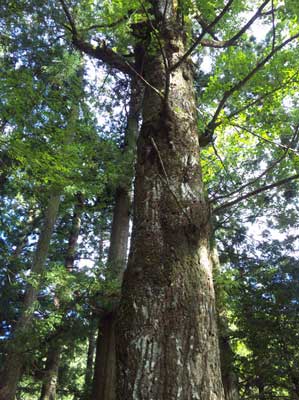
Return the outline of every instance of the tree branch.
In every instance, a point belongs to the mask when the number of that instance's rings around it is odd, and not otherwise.
[[[133,10],[129,10],[127,14],[121,17],[115,21],[109,24],[96,24],[92,25],[87,28],[83,28],[79,30],[83,32],[89,31],[95,29],[108,29],[113,28],[122,23],[128,20],[130,17],[134,12]]]
[[[78,34],[75,22],[64,0],[59,0],[60,3],[66,16],[71,28],[71,31],[73,35],[77,35]]]
[[[227,41],[228,44],[226,45],[233,45],[250,27],[261,15],[262,13],[262,11],[271,0],[265,0],[257,10],[256,12],[248,22],[231,38]]]
[[[224,41],[214,40],[201,40],[199,44],[203,46],[217,48],[226,48],[235,45],[237,41],[250,27],[262,14],[262,11],[269,2],[271,1],[269,0],[265,0],[254,15],[253,16],[234,36],[228,40]],[[274,38],[275,36],[275,29],[274,31]],[[273,0],[270,0],[272,1],[273,4]]]
[[[225,209],[233,206],[241,202],[242,201],[259,194],[265,191],[273,189],[273,188],[281,186],[291,181],[299,178],[299,174],[296,174],[284,179],[280,180],[268,185],[263,186],[248,193],[240,196],[234,200],[230,201],[231,202],[224,203],[217,207],[213,210],[214,214],[218,214],[221,211]]]
[[[74,46],[79,50],[91,56],[124,73],[130,75],[132,74],[132,70],[129,66],[129,64],[124,58],[124,57],[118,54],[111,49],[106,46],[105,43],[96,47],[93,46],[89,43],[82,40],[79,36],[78,30],[74,19],[72,16],[66,3],[64,0],[58,0],[60,3],[67,19],[70,25],[70,28],[66,28],[71,31],[72,35],[72,41]]]
[[[73,36],[73,43],[76,48],[81,51],[105,63],[111,67],[116,69],[128,75],[132,75],[132,67],[130,63],[122,56],[115,52],[111,49],[105,45],[105,43],[96,47],[87,42],[86,42],[75,36]]]
[[[242,185],[238,188],[227,194],[212,198],[211,203],[213,203],[217,201],[225,198],[230,197],[238,193],[239,193],[249,186],[253,185],[257,182],[271,170],[284,159],[288,152],[288,150],[285,150],[282,156],[275,161],[259,175],[254,179]]]
[[[202,29],[203,30],[211,36],[215,41],[219,41],[218,37],[216,35],[213,31],[213,30],[209,28],[209,24],[199,15],[196,15],[195,18],[197,22],[201,25]]]
[[[202,39],[199,44],[204,47],[219,48],[225,48],[230,46],[234,44],[229,43],[231,42],[229,41],[224,41],[208,39]]]
[[[272,27],[273,34],[272,39],[272,51],[275,48],[276,36],[275,18],[274,5],[274,4],[273,0],[271,0],[271,11]]]
[[[290,37],[270,51],[270,52],[265,58],[258,62],[254,68],[241,80],[238,82],[228,90],[224,92],[222,99],[221,99],[217,108],[211,120],[207,126],[206,132],[203,136],[203,143],[207,144],[211,142],[214,129],[221,123],[217,123],[217,119],[220,113],[223,109],[229,97],[231,97],[235,92],[239,90],[259,71],[277,52],[283,48],[292,41],[299,37],[299,33],[298,33]]]
[[[258,134],[243,126],[239,125],[235,123],[231,123],[231,125],[236,127],[247,132],[256,137],[272,145],[274,145],[287,151],[290,151],[297,155],[299,155],[299,152],[294,149],[290,147],[270,140]]]
[[[283,82],[279,85],[268,92],[266,92],[261,95],[254,100],[251,101],[246,104],[242,107],[235,111],[227,115],[226,114],[225,120],[230,119],[251,107],[277,92],[278,91],[285,88],[289,83],[299,83],[294,79],[298,74],[297,70],[287,81]],[[218,126],[223,122],[219,121],[220,122],[216,125]]]
[[[202,40],[205,34],[215,26],[222,18],[226,13],[230,7],[233,1],[234,0],[229,0],[228,2],[216,18],[207,26],[206,26],[198,37],[193,44],[177,62],[169,68],[169,72],[173,71],[181,65],[191,54],[200,43]]]

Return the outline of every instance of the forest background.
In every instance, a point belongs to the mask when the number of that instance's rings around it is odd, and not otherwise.
[[[298,194],[299,160],[298,67],[299,7],[295,1],[179,1],[121,1],[105,2],[25,1],[13,2],[5,0],[0,21],[1,85],[0,190],[0,285],[0,399],[81,399],[148,398],[143,389],[157,375],[161,384],[151,388],[157,399],[189,398],[212,400],[212,390],[202,389],[211,380],[218,400],[257,399],[299,399],[298,254]],[[137,325],[166,314],[167,328],[176,312],[163,301],[159,311],[143,286],[147,303],[137,300],[136,325],[121,321],[130,298],[139,299],[140,294],[130,287],[143,281],[153,289],[163,290],[164,274],[157,274],[157,260],[135,264],[131,254],[120,306],[121,284],[126,263],[130,221],[134,213],[132,245],[140,246],[140,253],[146,261],[150,248],[138,241],[139,226],[147,225],[147,243],[155,242],[156,216],[144,220],[138,204],[145,203],[137,183],[154,180],[155,184],[146,188],[151,206],[161,209],[158,220],[168,237],[163,239],[171,251],[186,239],[196,247],[203,246],[196,238],[196,230],[207,231],[215,287],[217,316],[208,317],[217,319],[222,376],[211,367],[211,378],[202,377],[202,386],[182,377],[173,395],[162,370],[171,370],[173,361],[187,371],[189,355],[166,360],[166,367],[161,368],[159,355],[152,369],[138,378],[138,367],[132,365],[134,385],[125,387],[115,368],[126,363],[122,348],[128,347],[115,336],[115,324],[134,339],[143,338]],[[169,160],[180,152],[179,138],[195,128],[186,127],[186,121],[195,115],[196,134],[201,151],[194,144],[182,166]],[[151,133],[144,133],[151,106],[164,122],[152,122]],[[210,349],[218,364],[218,339],[205,339],[204,348]],[[133,359],[153,362],[140,341]],[[185,306],[189,320],[207,317],[189,307],[191,294]],[[151,60],[159,60],[163,79],[151,74]],[[170,339],[172,334],[184,344],[184,333],[160,327]],[[181,68],[188,90],[175,74]],[[161,215],[167,215],[171,209],[170,228]],[[199,217],[196,208],[197,200],[205,211]],[[208,213],[210,229],[201,227]],[[177,186],[178,175],[181,182],[190,181],[190,186]],[[192,183],[203,178],[204,190]],[[173,13],[179,26],[179,34],[173,27]],[[178,324],[184,324],[185,315],[178,313]],[[194,305],[199,308],[206,301],[198,298]],[[181,273],[170,279],[172,283],[181,279]],[[131,205],[135,181],[135,206]],[[160,337],[157,328],[150,338]],[[178,44],[170,37],[174,30]],[[158,346],[167,355],[168,347]],[[117,345],[121,354],[115,356]]]

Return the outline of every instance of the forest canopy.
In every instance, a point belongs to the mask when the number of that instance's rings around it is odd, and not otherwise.
[[[0,29],[0,400],[236,400],[299,399],[299,303],[298,264],[299,246],[298,213],[299,144],[299,6],[295,0],[130,0],[97,1],[83,0],[14,1],[2,0]]]

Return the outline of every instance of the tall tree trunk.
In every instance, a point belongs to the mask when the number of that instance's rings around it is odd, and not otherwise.
[[[49,345],[42,386],[40,400],[56,400],[56,390],[58,379],[58,372],[62,349],[61,340],[56,340],[49,344]],[[77,201],[75,205],[74,210],[68,244],[65,257],[65,266],[68,271],[71,272],[74,266],[75,256],[81,225],[81,217],[83,209],[83,199],[81,194],[77,194]],[[54,299],[54,300],[58,308],[60,306],[59,302],[59,298]]]
[[[41,393],[40,400],[56,400],[56,392],[58,376],[59,366],[61,353],[62,349],[60,344],[55,341],[55,343],[50,344],[49,347],[47,358],[44,375],[43,379],[43,383]]]
[[[12,253],[8,260],[8,266],[7,273],[6,277],[2,280],[2,286],[0,294],[0,303],[4,305],[11,296],[11,289],[13,285],[18,278],[18,273],[21,266],[22,265],[20,257],[22,252],[28,241],[29,236],[31,235],[40,222],[40,217],[36,216],[35,210],[29,210],[27,219],[26,224],[23,228],[15,244],[15,248]],[[14,330],[14,319],[10,320],[12,318],[5,314],[9,309],[4,306],[2,312],[1,310],[0,318],[7,321],[10,326],[11,324],[11,329]]]
[[[37,284],[33,286],[29,284],[26,290],[23,307],[20,318],[16,324],[12,339],[10,341],[5,363],[4,374],[0,382],[0,400],[14,400],[17,387],[21,375],[23,364],[23,357],[22,353],[26,350],[26,340],[27,338],[26,331],[29,327],[33,314],[34,304],[37,299],[41,278],[47,256],[52,233],[57,216],[60,200],[60,195],[55,193],[50,196],[45,213],[43,226],[41,230],[31,269],[32,276],[36,278]]]
[[[165,56],[168,64],[173,65],[186,51],[184,32],[175,2],[162,1],[152,1],[153,22],[159,31],[159,42],[164,54],[158,49],[154,55],[153,46],[148,49],[144,62],[144,78],[148,83],[144,97],[142,126],[138,142],[132,241],[127,270],[125,271],[120,308],[117,323],[117,399],[126,400],[174,400],[224,400],[221,378],[218,340],[210,247],[210,211],[204,193],[199,162],[199,149],[195,100],[191,63],[182,63],[168,75],[165,71]]]
[[[230,345],[229,340],[224,331],[223,332],[220,325],[219,339],[220,345],[221,371],[223,386],[224,388],[225,400],[239,400],[238,381],[237,377],[233,369],[233,352]]]
[[[73,270],[78,241],[79,236],[81,227],[81,218],[84,204],[82,194],[77,192],[76,199],[76,203],[74,209],[74,213],[72,219],[72,224],[66,254],[65,261],[65,265],[66,269],[70,272]]]
[[[2,151],[0,163],[0,196],[2,196],[5,192],[5,185],[8,179],[10,171],[14,163],[14,161],[10,156],[7,151]],[[2,134],[4,133],[4,129],[0,129]]]
[[[92,386],[94,367],[94,358],[96,350],[96,335],[95,337],[96,332],[94,327],[91,327],[91,328],[88,339],[88,349],[87,354],[86,369],[85,373],[84,392],[82,396],[81,395],[81,400],[87,400],[90,398]]]
[[[93,400],[115,400],[115,336],[114,332],[115,324],[115,311],[107,313],[100,318],[96,351],[95,368],[92,395]],[[129,226],[129,218],[130,204],[129,191],[119,187],[116,194],[111,235],[111,240],[108,261],[109,268],[111,268],[111,276],[120,278],[126,261]]]
[[[96,353],[95,368],[93,388],[91,399],[94,400],[110,400],[115,399],[116,370],[115,347],[115,312],[106,313],[101,319],[98,334]]]
[[[265,386],[263,382],[263,379],[259,377],[258,376],[257,380],[258,396],[259,400],[265,400],[266,396],[265,395]]]
[[[115,320],[116,312],[113,310],[102,316],[99,322],[94,378],[92,396],[92,400],[115,400],[116,374],[115,337]],[[126,263],[128,243],[131,199],[130,201],[131,179],[130,175],[126,182],[116,190],[110,241],[110,246],[108,256],[108,262],[109,276],[121,282]],[[134,153],[138,131],[138,121],[140,109],[140,103],[143,91],[138,81],[133,79],[131,85],[131,99],[125,138],[125,153],[130,152]]]
[[[37,210],[31,209],[28,213],[28,218],[26,222],[26,226],[19,236],[14,250],[12,256],[13,261],[19,258],[22,252],[28,241],[28,237],[32,234],[34,229],[37,227],[40,220],[39,216],[35,215]]]
[[[234,355],[230,345],[228,323],[226,309],[223,299],[225,295],[225,291],[223,285],[215,284],[216,299],[216,303],[219,337],[220,356],[221,364],[221,373],[223,386],[224,390],[225,400],[239,400],[238,379],[233,367]],[[213,270],[215,278],[220,274],[220,263],[216,243],[214,243],[212,252]]]
[[[115,199],[115,203],[113,211],[113,218],[110,239],[110,244],[107,264],[108,262],[109,277],[116,279],[121,279],[126,263],[129,231],[130,211],[130,207],[131,203],[129,194],[130,188],[126,187],[118,187],[116,190]]]

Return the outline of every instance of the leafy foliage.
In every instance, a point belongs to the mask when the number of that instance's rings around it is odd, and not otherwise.
[[[149,16],[153,1],[95,1],[68,1],[67,7],[73,21],[68,18],[60,3],[52,1],[3,1],[0,23],[1,84],[0,107],[1,129],[0,218],[1,340],[1,358],[5,356],[5,343],[9,338],[22,307],[26,285],[40,286],[35,277],[29,271],[49,193],[58,188],[62,195],[62,203],[52,239],[45,272],[42,279],[32,327],[23,334],[30,337],[21,389],[23,398],[38,398],[40,379],[50,341],[62,343],[63,351],[58,390],[60,398],[79,397],[84,385],[84,364],[88,334],[95,324],[97,313],[109,309],[118,298],[119,284],[108,277],[106,261],[113,195],[116,187],[130,180],[134,154],[122,151],[128,106],[129,78],[98,60],[93,63],[76,50],[72,21],[77,29],[76,35],[93,49],[110,49],[132,66],[137,45],[149,47],[152,52],[160,52],[159,29]],[[253,198],[250,193],[299,172],[298,137],[298,47],[295,41],[280,45],[298,32],[298,5],[296,1],[274,1],[261,11],[256,21],[229,45],[207,47],[204,40],[224,42],[233,37],[261,4],[256,1],[235,0],[210,34],[207,30],[191,55],[195,69],[199,136],[209,133],[212,139],[200,155],[207,192],[215,211],[214,226],[224,267],[218,283],[225,288],[220,299],[227,305],[231,339],[235,354],[235,367],[239,375],[241,395],[244,399],[284,397],[289,398],[298,392],[298,273],[296,269],[297,245],[298,211],[296,203],[299,184],[289,180],[280,191],[261,192]],[[191,45],[228,3],[222,1],[178,1],[177,8],[185,23],[186,41]],[[75,201],[77,193],[83,196],[82,226],[73,271],[66,271],[65,261]],[[258,242],[248,232],[260,222],[264,229]],[[284,237],[279,240],[270,239],[276,229]],[[211,64],[208,72],[203,69],[203,59]],[[229,208],[226,203],[244,197]]]

